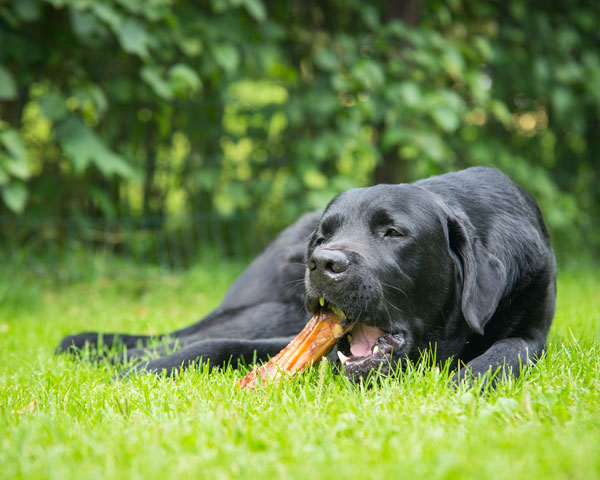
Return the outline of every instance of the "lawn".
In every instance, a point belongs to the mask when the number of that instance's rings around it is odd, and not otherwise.
[[[480,394],[475,390],[447,388],[447,374],[433,369],[417,369],[368,389],[354,387],[322,364],[305,375],[274,388],[253,392],[236,390],[233,385],[241,373],[233,370],[208,374],[202,367],[172,379],[143,375],[116,382],[112,366],[78,363],[69,357],[52,355],[62,335],[83,330],[95,330],[155,333],[187,325],[216,306],[230,282],[244,266],[233,262],[212,262],[178,274],[93,256],[75,257],[70,264],[49,268],[25,258],[5,260],[0,271],[0,478],[141,478],[311,478],[496,479],[537,478],[600,479],[600,273],[565,272],[560,275],[557,312],[545,357],[519,380],[502,383],[495,392]]]

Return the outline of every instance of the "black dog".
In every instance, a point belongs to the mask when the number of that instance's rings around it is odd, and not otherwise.
[[[556,294],[555,261],[548,234],[536,202],[532,196],[497,170],[477,167],[408,184],[375,186],[348,191],[336,197],[322,213],[307,214],[279,235],[231,286],[219,308],[194,325],[163,336],[175,340],[183,348],[164,356],[165,348],[151,349],[163,357],[139,363],[139,368],[154,372],[172,372],[201,360],[213,366],[231,362],[235,367],[241,358],[264,360],[280,351],[302,329],[312,314],[320,308],[337,307],[349,317],[358,321],[349,338],[342,339],[336,347],[345,371],[352,378],[363,377],[375,369],[387,372],[408,361],[418,361],[423,352],[434,349],[437,362],[452,360],[453,367],[467,366],[458,372],[480,375],[500,367],[518,376],[521,364],[534,361],[543,351],[554,312]],[[103,334],[102,342],[110,347],[117,338],[127,347],[126,356],[134,360],[148,355],[150,337],[119,334]],[[99,333],[84,333],[64,338],[58,350],[76,350],[99,341]]]

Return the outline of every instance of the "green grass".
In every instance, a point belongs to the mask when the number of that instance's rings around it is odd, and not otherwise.
[[[252,392],[235,390],[234,385],[241,372],[230,370],[209,374],[200,367],[172,380],[142,375],[123,381],[112,380],[114,370],[107,365],[95,366],[52,353],[63,334],[92,329],[152,333],[184,326],[214,308],[242,266],[234,263],[215,263],[176,275],[87,256],[49,274],[42,266],[22,259],[5,262],[0,272],[0,478],[176,478],[425,478],[490,479],[545,478],[600,478],[600,274],[577,272],[559,276],[559,301],[547,355],[521,379],[504,383],[495,391],[484,395],[468,389],[449,390],[446,372],[420,368],[370,389],[353,387],[326,365],[275,388]]]

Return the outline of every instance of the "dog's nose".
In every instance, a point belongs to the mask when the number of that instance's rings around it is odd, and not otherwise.
[[[349,259],[345,252],[339,250],[317,249],[312,254],[308,262],[308,267],[311,275],[326,275],[330,277],[333,277],[343,273],[347,270],[350,263]]]

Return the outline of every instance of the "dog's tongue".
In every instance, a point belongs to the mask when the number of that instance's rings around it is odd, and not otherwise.
[[[371,355],[373,346],[378,338],[384,335],[384,331],[377,327],[367,325],[360,322],[357,322],[351,333],[352,337],[352,341],[350,347],[351,352],[353,356],[360,357]]]

